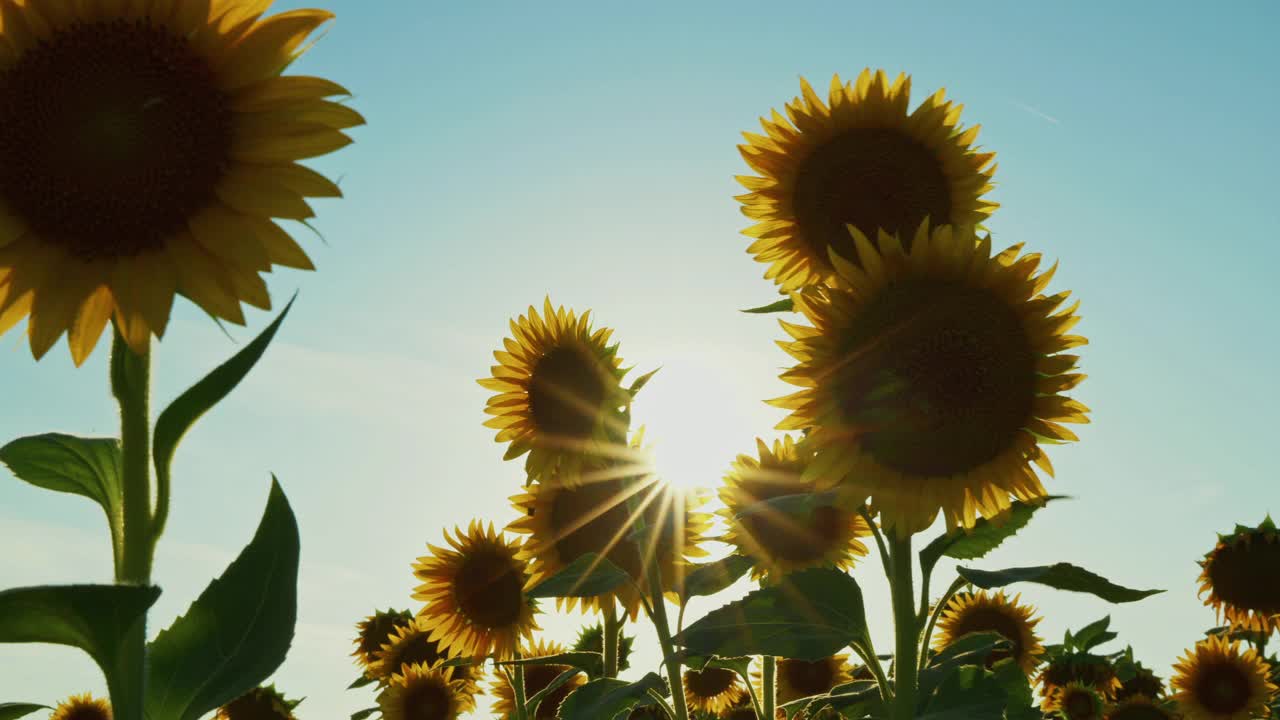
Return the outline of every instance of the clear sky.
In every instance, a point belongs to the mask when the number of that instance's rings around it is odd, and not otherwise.
[[[319,205],[321,241],[301,230],[320,272],[279,271],[268,281],[279,304],[300,288],[298,305],[269,353],[245,385],[195,429],[178,453],[171,527],[159,550],[154,628],[166,626],[249,540],[276,472],[297,511],[303,539],[300,618],[294,651],[275,679],[290,696],[307,696],[299,715],[328,720],[371,704],[372,694],[343,691],[356,671],[348,656],[353,624],[376,606],[412,606],[410,564],[448,526],[481,516],[505,525],[522,476],[481,425],[486,391],[478,386],[513,314],[549,295],[615,328],[623,357],[645,369],[664,366],[636,407],[672,480],[713,487],[731,460],[782,417],[760,401],[788,391],[776,375],[788,360],[771,342],[784,336],[773,320],[735,311],[772,300],[772,287],[746,253],[733,176],[748,172],[734,145],[760,116],[797,94],[800,74],[824,87],[834,71],[851,78],[865,66],[912,73],[916,102],[940,86],[965,105],[964,122],[983,124],[979,143],[998,154],[997,211],[989,223],[998,247],[1018,242],[1061,263],[1053,289],[1072,289],[1082,301],[1085,383],[1075,395],[1095,410],[1080,444],[1052,451],[1059,475],[1047,487],[1077,499],[1046,509],[1018,539],[975,565],[986,568],[1073,561],[1130,586],[1167,588],[1169,593],[1114,610],[1091,598],[1026,588],[1049,639],[1111,611],[1115,628],[1159,674],[1214,621],[1195,596],[1196,561],[1218,532],[1280,510],[1272,410],[1280,401],[1275,373],[1280,153],[1273,32],[1280,22],[1276,3],[1079,3],[649,2],[444,3],[403,0],[329,0],[339,19],[295,71],[329,77],[349,86],[368,121],[353,146],[314,165],[340,180],[348,197]],[[111,558],[101,511],[80,497],[52,495],[0,476],[0,586],[110,580]],[[104,346],[78,371],[61,345],[37,366],[17,330],[0,339],[0,439],[53,430],[99,435],[115,433]],[[157,405],[230,354],[270,319],[257,311],[232,340],[181,302],[168,335],[155,353]],[[92,663],[71,649],[0,645],[0,701],[51,701],[104,685]],[[875,561],[857,568],[880,645],[889,647],[888,598]],[[556,639],[571,641],[576,617],[544,622]],[[654,649],[644,646],[637,663],[656,665]]]

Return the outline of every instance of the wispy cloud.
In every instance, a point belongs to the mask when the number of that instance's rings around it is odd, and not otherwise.
[[[1043,119],[1053,124],[1057,125],[1061,123],[1059,119],[1033,106],[1015,99],[1010,101],[1019,108],[1027,112]]]

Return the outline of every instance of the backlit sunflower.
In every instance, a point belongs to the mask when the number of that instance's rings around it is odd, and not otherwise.
[[[1042,667],[1034,681],[1040,686],[1040,696],[1048,701],[1052,698],[1055,692],[1073,683],[1080,683],[1095,690],[1106,701],[1112,700],[1121,686],[1114,667],[1106,658],[1082,652],[1062,654],[1053,657]]]
[[[418,558],[413,573],[423,583],[414,590],[413,598],[427,603],[418,614],[420,624],[430,632],[430,638],[439,642],[441,651],[449,657],[482,657],[492,655],[498,659],[510,659],[523,639],[539,628],[534,618],[534,604],[523,592],[528,576],[526,564],[520,557],[520,543],[506,541],[490,522],[487,531],[479,521],[473,521],[465,534],[459,529],[452,536],[446,529],[445,536],[450,548],[429,546],[431,555]]]
[[[530,720],[555,720],[561,704],[570,693],[587,682],[586,676],[578,672],[568,682],[547,694]],[[525,665],[525,697],[530,698],[545,689],[558,677],[573,666],[556,664],[552,665]],[[516,708],[514,690],[505,677],[500,672],[492,687],[495,698],[492,709],[497,718],[513,717]],[[545,643],[540,639],[523,651],[521,656],[531,658],[552,656],[567,652],[559,643]]]
[[[835,256],[842,286],[810,289],[795,296],[795,305],[813,325],[781,324],[794,340],[780,344],[799,362],[781,378],[804,389],[770,403],[792,412],[777,428],[804,431],[816,454],[803,475],[824,484],[840,478],[852,502],[870,496],[884,526],[901,535],[925,529],[941,509],[949,527],[972,527],[978,515],[993,517],[1011,507],[1010,496],[1030,502],[1047,494],[1031,463],[1052,474],[1052,466],[1038,445],[1040,439],[1057,442],[1077,439],[1062,422],[1087,422],[1087,407],[1060,394],[1078,384],[1085,376],[1071,372],[1079,358],[1060,352],[1087,342],[1066,332],[1078,321],[1073,307],[1057,310],[1069,294],[1041,295],[1054,271],[1037,274],[1039,255],[1019,255],[1020,245],[992,257],[990,236],[976,240],[971,229],[944,227],[930,231],[922,225],[909,252],[894,237],[882,234],[880,251],[863,235],[853,230],[863,270]]]
[[[1202,568],[1200,594],[1209,593],[1205,603],[1214,608],[1233,628],[1254,631],[1266,636],[1280,628],[1280,533],[1269,515],[1257,528],[1238,526],[1232,534],[1219,537],[1219,542],[1200,564]]]
[[[420,619],[414,619],[408,624],[397,628],[375,655],[375,660],[370,664],[368,674],[384,684],[395,674],[401,673],[405,665],[422,665],[429,669],[446,660],[439,641],[430,638],[430,632]],[[479,672],[473,665],[453,665],[452,679],[463,683],[463,691],[472,697],[480,691],[477,684]]]
[[[397,629],[414,624],[413,614],[406,610],[389,609],[385,611],[377,611],[356,625],[357,635],[354,641],[356,647],[352,654],[362,669],[368,670],[376,661],[379,650],[391,639]]]
[[[280,75],[309,45],[307,36],[334,16],[324,10],[293,10],[264,18],[270,0],[2,0],[0,39],[0,333],[29,316],[29,340],[34,357],[41,358],[65,331],[76,364],[87,358],[111,318],[135,352],[146,352],[151,335],[163,336],[175,294],[183,295],[217,318],[243,324],[242,302],[265,309],[272,304],[261,274],[276,265],[312,269],[308,256],[273,219],[306,220],[314,215],[305,198],[340,196],[335,184],[297,162],[331,152],[351,143],[343,131],[364,122],[358,112],[329,99],[349,95],[341,86],[321,78]]]
[[[751,571],[753,579],[779,577],[808,567],[829,565],[848,570],[857,558],[867,554],[867,548],[857,537],[870,535],[870,527],[859,514],[835,503],[815,507],[806,522],[785,513],[766,510],[739,515],[755,504],[784,496],[815,493],[818,485],[814,478],[803,478],[803,472],[812,458],[812,452],[787,436],[770,447],[757,438],[757,458],[739,454],[719,491],[724,508],[719,511],[728,528],[723,540],[737,547],[740,553],[756,560]]]
[[[1115,692],[1115,701],[1120,702],[1136,696],[1142,696],[1152,699],[1158,699],[1164,696],[1165,690],[1163,681],[1151,670],[1135,662],[1134,674],[1126,680],[1121,681],[1121,687]]]
[[[703,500],[696,493],[677,490],[651,476],[618,478],[606,473],[601,477],[575,483],[549,482],[527,486],[524,493],[511,498],[521,518],[508,525],[508,531],[529,535],[520,557],[531,562],[530,588],[546,580],[589,552],[599,554],[629,574],[642,587],[647,586],[641,552],[656,559],[665,592],[677,592],[692,558],[706,556],[700,544],[711,523],[709,516],[697,511]],[[636,587],[628,583],[606,594],[590,598],[558,598],[558,605],[571,610],[580,599],[585,608],[600,609],[617,600],[633,621],[637,617],[641,603]],[[640,517],[645,521],[645,546],[639,549],[630,536],[636,529]],[[640,508],[635,514],[628,507],[628,497]]]
[[[783,658],[776,658],[775,682],[776,702],[781,705],[803,698],[826,693],[836,686],[849,682],[852,678],[847,654],[840,654],[814,661]],[[763,673],[761,667],[756,667],[752,673],[755,687],[763,688]]]
[[[1071,682],[1065,686],[1056,688],[1041,704],[1041,710],[1045,713],[1063,720],[1102,720],[1105,702],[1095,688],[1081,682]]]
[[[1104,720],[1174,720],[1179,717],[1169,708],[1168,703],[1156,701],[1146,695],[1133,695],[1122,701],[1119,701],[1108,709],[1104,716]]]
[[[689,709],[717,715],[726,711],[748,698],[749,694],[739,675],[734,671],[722,668],[709,667],[702,670],[686,669],[683,676],[684,695]]]
[[[112,720],[113,715],[109,702],[104,699],[95,699],[89,692],[69,697],[58,704],[49,720]]]
[[[1269,706],[1276,696],[1277,686],[1269,680],[1270,668],[1253,648],[1242,652],[1239,641],[1228,642],[1224,637],[1215,636],[1200,642],[1173,666],[1175,673],[1169,684],[1176,692],[1174,697],[1188,720],[1250,720],[1270,717]]]
[[[478,380],[481,386],[498,393],[489,399],[484,412],[493,416],[483,424],[498,431],[496,442],[511,442],[503,459],[511,460],[527,453],[526,468],[531,479],[541,479],[563,461],[574,467],[587,461],[609,456],[616,445],[624,445],[627,425],[620,411],[631,399],[620,383],[626,372],[617,355],[618,346],[608,344],[613,331],[607,328],[592,329],[589,311],[579,316],[573,311],[553,307],[547,299],[541,316],[532,305],[526,314],[510,322],[512,337],[503,340],[505,349],[493,352],[498,364],[491,367],[492,377]]]
[[[939,618],[932,647],[939,652],[962,637],[974,633],[993,632],[1008,640],[1012,647],[1008,650],[993,650],[987,658],[988,667],[1005,658],[1012,657],[1024,673],[1032,674],[1044,649],[1034,630],[1041,619],[1034,616],[1034,608],[1020,603],[1020,596],[1009,598],[1002,592],[993,593],[982,590],[975,593],[958,593],[951,598]]]
[[[882,229],[910,243],[910,235],[926,218],[934,225],[978,225],[998,206],[982,197],[991,187],[993,153],[978,152],[973,145],[979,127],[963,130],[958,126],[961,107],[946,100],[941,89],[909,112],[910,78],[901,74],[892,84],[883,70],[866,69],[852,85],[833,77],[826,104],[805,80],[801,80],[802,95],[785,106],[790,122],[775,111],[761,123],[767,136],[743,133],[748,143],[739,147],[745,161],[762,176],[737,177],[749,193],[739,196],[745,215],[759,222],[743,233],[757,239],[747,250],[759,261],[770,265],[765,275],[787,292],[809,285],[836,282],[837,272],[830,258],[832,252],[857,265],[860,261],[846,227],[851,225],[872,239]]]
[[[214,720],[296,720],[293,710],[301,701],[287,700],[273,685],[253,689],[218,709]]]
[[[474,704],[462,681],[452,679],[453,668],[447,667],[428,668],[424,665],[409,665],[403,667],[403,672],[394,675],[377,698],[384,720],[455,720],[462,714],[474,709]]]

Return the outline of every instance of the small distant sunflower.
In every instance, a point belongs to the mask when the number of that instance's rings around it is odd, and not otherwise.
[[[587,553],[598,553],[629,574],[642,588],[646,583],[640,552],[630,537],[640,516],[645,520],[647,537],[658,527],[656,544],[642,550],[656,557],[665,592],[679,589],[690,559],[707,555],[700,544],[710,525],[710,517],[697,511],[703,500],[693,492],[680,492],[651,477],[600,479],[571,486],[564,483],[539,483],[526,487],[524,493],[511,498],[521,518],[508,526],[508,531],[530,535],[520,557],[531,562],[531,587],[551,577]],[[604,595],[580,600],[586,608],[599,609],[616,600],[633,620],[639,615],[640,597],[635,587],[628,583]],[[634,495],[642,510],[633,517],[626,500]],[[564,598],[557,601],[569,610],[576,606],[578,598]]]
[[[483,424],[498,431],[496,442],[511,442],[503,459],[510,460],[529,453],[525,466],[531,479],[542,479],[564,461],[575,464],[610,454],[609,446],[625,442],[626,423],[619,411],[631,399],[620,383],[626,373],[617,355],[618,345],[610,345],[611,328],[592,329],[589,311],[579,316],[573,311],[553,307],[547,299],[541,316],[532,305],[526,315],[510,322],[512,338],[503,339],[505,349],[493,352],[498,364],[491,367],[492,377],[477,380],[482,387],[498,393],[489,399],[484,412],[493,416]]]
[[[1209,593],[1206,604],[1214,608],[1233,628],[1259,632],[1265,637],[1280,628],[1280,533],[1269,515],[1257,528],[1238,526],[1232,534],[1220,537],[1216,546],[1200,563],[1202,569],[1200,594]]]
[[[748,702],[744,702],[722,712],[720,715],[716,716],[721,720],[757,720],[757,715],[753,706]]]
[[[1175,699],[1189,720],[1250,720],[1270,717],[1269,708],[1277,693],[1277,686],[1269,680],[1270,666],[1252,649],[1242,652],[1238,641],[1228,641],[1221,637],[1211,637],[1199,643],[1174,665],[1175,674],[1171,680],[1171,687],[1176,690]]]
[[[452,537],[446,529],[445,537],[451,548],[429,546],[432,555],[420,557],[414,565],[414,576],[424,582],[415,589],[413,598],[427,603],[417,616],[423,627],[431,631],[430,638],[439,641],[441,651],[448,656],[511,658],[523,638],[530,637],[538,627],[534,618],[534,604],[523,592],[528,577],[526,564],[520,557],[520,543],[506,541],[490,522],[487,531],[479,521],[473,521],[465,534],[459,528]]]
[[[111,707],[108,701],[104,699],[96,699],[88,693],[72,696],[59,703],[49,720],[112,720],[113,716]]]
[[[603,628],[600,622],[582,629],[573,647],[574,651],[586,651],[604,653],[603,640]],[[618,650],[618,671],[623,672],[630,668],[629,659],[633,650],[635,638],[624,634],[623,628],[619,626],[618,633],[619,637]]]
[[[719,714],[742,702],[750,696],[738,673],[728,669],[708,667],[702,670],[686,669],[683,676],[684,696],[690,709],[712,714]]]
[[[439,640],[432,639],[429,631],[420,619],[414,619],[407,625],[398,627],[379,650],[369,668],[369,676],[381,680],[384,684],[394,675],[402,672],[403,666],[420,664],[430,669],[447,659],[441,649]],[[463,690],[471,696],[479,692],[477,684],[478,674],[477,669],[470,665],[454,665],[452,679],[464,683]]]
[[[453,667],[429,668],[423,665],[409,665],[403,667],[403,672],[394,675],[377,698],[384,720],[456,720],[461,714],[474,709],[474,704],[464,687],[465,683],[452,679]]]
[[[588,681],[585,675],[578,673],[572,679],[547,695],[539,705],[531,720],[555,720],[561,704],[568,695]],[[525,665],[525,697],[529,698],[548,687],[553,681],[573,666],[556,664],[552,665]],[[514,717],[516,707],[514,689],[500,672],[492,686],[495,700],[491,709],[498,718]],[[552,656],[567,652],[559,643],[545,643],[540,639],[523,651],[521,656],[531,658]]]
[[[293,710],[301,701],[287,700],[274,686],[256,687],[223,706],[216,713],[215,720],[296,720]]]
[[[170,0],[4,0],[0,72],[0,332],[29,316],[29,340],[34,357],[41,358],[66,331],[75,364],[87,359],[111,318],[135,352],[146,352],[151,337],[164,334],[175,295],[183,295],[214,317],[243,324],[242,302],[265,309],[272,305],[261,275],[276,265],[312,269],[311,261],[274,219],[304,220],[315,215],[305,199],[341,195],[335,184],[297,161],[330,153],[351,143],[344,130],[364,123],[358,112],[329,99],[349,92],[327,79],[280,75],[309,45],[308,36],[334,16],[324,10],[298,9],[264,17],[271,0],[176,1]]]
[[[1161,698],[1165,693],[1164,683],[1153,671],[1135,662],[1134,675],[1127,680],[1121,681],[1121,687],[1115,692],[1115,701],[1120,702],[1139,695],[1153,700]]]
[[[1071,682],[1065,686],[1056,688],[1041,704],[1041,711],[1064,720],[1102,720],[1105,702],[1095,688],[1081,682]]]
[[[826,693],[836,686],[849,682],[852,678],[847,654],[839,654],[813,661],[784,658],[777,658],[775,676],[776,702],[781,705],[803,698]],[[759,688],[763,688],[763,671],[758,667],[753,670],[754,684]]]
[[[388,642],[398,628],[414,625],[413,614],[406,610],[389,609],[385,611],[377,611],[356,625],[357,635],[354,641],[356,647],[352,654],[360,666],[366,670],[376,661],[379,650]]]
[[[910,243],[910,235],[926,218],[934,225],[978,225],[998,206],[982,197],[992,186],[994,153],[978,152],[973,145],[979,128],[959,129],[960,106],[945,100],[941,89],[909,113],[910,78],[901,74],[891,85],[885,72],[866,70],[850,85],[834,75],[825,105],[805,79],[801,80],[802,95],[786,105],[789,121],[776,112],[760,122],[768,137],[744,132],[747,143],[738,147],[747,163],[764,177],[740,176],[737,180],[750,192],[738,197],[744,214],[759,222],[743,233],[757,240],[747,249],[757,260],[770,265],[765,275],[786,291],[837,281],[837,272],[830,258],[832,252],[857,265],[860,261],[846,227],[851,226],[873,239],[881,229]]]
[[[1159,703],[1150,697],[1141,694],[1131,696],[1121,701],[1119,701],[1106,712],[1103,720],[1175,720],[1179,716],[1167,707],[1167,703]]]
[[[864,270],[837,258],[842,287],[810,289],[795,296],[796,307],[814,326],[781,325],[795,340],[781,344],[799,363],[781,378],[804,389],[770,403],[792,412],[777,428],[806,431],[815,453],[804,474],[824,484],[842,478],[842,488],[854,501],[870,496],[883,524],[900,535],[924,530],[942,510],[949,527],[972,527],[979,513],[990,518],[1008,510],[1011,496],[1029,502],[1047,495],[1031,463],[1051,474],[1053,468],[1037,443],[1076,440],[1076,436],[1058,423],[1088,422],[1086,406],[1062,395],[1085,377],[1071,372],[1079,358],[1057,353],[1086,343],[1084,338],[1065,334],[1078,320],[1073,307],[1057,311],[1069,294],[1041,295],[1054,271],[1037,274],[1039,255],[1019,255],[1020,245],[992,257],[990,236],[976,240],[971,229],[944,227],[931,231],[922,225],[909,252],[893,237],[882,234],[880,251],[854,230]]]
[[[1107,659],[1087,653],[1071,653],[1052,657],[1041,669],[1035,680],[1040,686],[1040,693],[1043,698],[1049,699],[1059,690],[1073,683],[1080,683],[1093,689],[1106,701],[1112,700],[1121,686],[1114,667]]]
[[[1009,598],[1002,592],[993,593],[984,590],[974,593],[958,593],[953,596],[939,618],[932,647],[939,652],[965,635],[993,631],[1011,643],[1010,650],[995,650],[987,658],[988,667],[1010,656],[1026,674],[1033,672],[1044,649],[1034,630],[1041,619],[1034,616],[1035,608],[1020,603],[1020,596]]]
[[[756,560],[751,571],[752,579],[779,577],[812,566],[829,565],[848,570],[858,557],[865,556],[869,550],[858,538],[872,533],[866,521],[851,509],[833,504],[814,508],[807,524],[781,513],[758,512],[736,517],[750,506],[779,497],[817,492],[818,484],[813,478],[805,479],[802,474],[812,458],[812,452],[787,436],[770,447],[763,440],[757,439],[757,458],[739,454],[719,491],[724,508],[719,511],[728,528],[723,540],[737,547],[741,553]]]

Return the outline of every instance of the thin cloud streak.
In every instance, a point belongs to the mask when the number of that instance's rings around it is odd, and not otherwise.
[[[1035,107],[1015,99],[1010,101],[1019,108],[1029,113],[1037,116],[1055,125],[1062,124],[1059,119],[1050,115]]]

